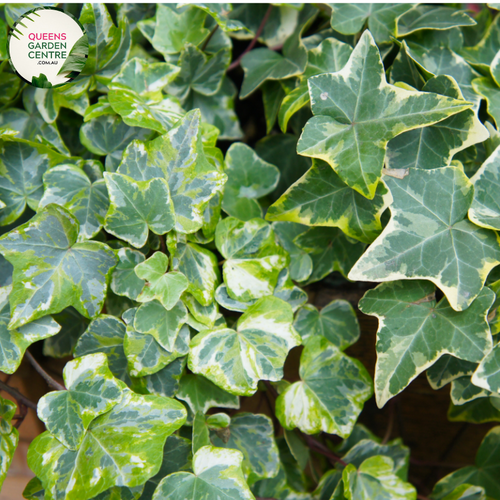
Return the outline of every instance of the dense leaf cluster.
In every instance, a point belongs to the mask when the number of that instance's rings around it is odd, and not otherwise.
[[[63,500],[265,499],[288,500],[415,500],[418,491],[408,480],[409,450],[400,440],[381,440],[356,421],[373,393],[380,408],[425,371],[433,389],[451,384],[450,420],[480,423],[500,420],[499,331],[500,200],[500,15],[493,4],[471,13],[453,6],[402,4],[199,4],[177,6],[166,4],[67,5],[84,26],[89,38],[88,59],[80,76],[62,87],[38,88],[24,84],[8,65],[6,49],[7,31],[30,4],[6,4],[0,18],[0,371],[14,374],[31,344],[43,341],[43,355],[66,360],[63,385],[38,401],[37,412],[47,429],[30,444],[27,462],[36,476],[25,489],[25,499]],[[367,291],[358,308],[379,320],[374,381],[362,363],[345,352],[361,334],[352,304],[337,299],[318,311],[303,288],[336,273],[344,280],[381,283]],[[485,436],[474,465],[460,469],[439,480],[432,493],[433,500],[500,499],[500,426]],[[15,403],[0,398],[0,486],[5,477],[19,438]],[[240,122],[234,106],[262,96],[263,117]],[[284,365],[291,349],[302,346],[298,379],[284,380]],[[237,411],[258,390],[274,412]]]

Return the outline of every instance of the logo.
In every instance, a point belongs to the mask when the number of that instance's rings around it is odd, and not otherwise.
[[[31,85],[41,88],[49,88],[63,85],[77,77],[84,68],[87,60],[89,47],[86,33],[79,21],[69,14],[57,8],[49,7],[39,7],[25,13],[17,20],[9,34],[8,45],[9,57],[11,64],[18,75]]]

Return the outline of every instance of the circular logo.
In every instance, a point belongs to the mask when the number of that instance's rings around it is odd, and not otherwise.
[[[64,12],[60,9],[51,7],[40,7],[27,12],[18,19],[9,34],[8,47],[10,61],[17,74],[29,84],[42,88],[49,88],[63,85],[78,76],[85,66],[88,54],[88,38],[81,24],[71,15]]]

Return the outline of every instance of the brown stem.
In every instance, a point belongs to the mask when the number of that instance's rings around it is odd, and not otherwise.
[[[307,445],[310,449],[319,453],[323,455],[328,458],[333,465],[338,463],[344,466],[349,465],[339,457],[332,452],[327,447],[310,436],[306,434],[302,433]]]
[[[22,403],[19,403],[20,414],[19,415],[15,415],[13,419],[17,420],[16,421],[14,425],[15,428],[19,429],[19,428],[23,422],[28,413],[27,406]]]
[[[207,38],[203,45],[201,50],[204,51],[208,45],[211,39],[219,27],[219,26],[217,23]]]
[[[167,248],[165,240],[165,236],[163,235],[159,235],[160,245],[161,251],[166,254],[167,254]]]
[[[15,398],[19,405],[19,406],[24,405],[29,408],[36,410],[37,406],[36,404],[23,395],[16,389],[6,384],[0,380],[0,390],[3,390]]]
[[[389,410],[389,419],[387,428],[381,444],[384,445],[388,442],[390,438],[392,433],[395,416],[395,404],[394,400],[391,400]]]
[[[268,20],[272,10],[273,6],[270,4],[256,32],[254,37],[251,41],[247,47],[239,57],[229,66],[227,71],[231,71],[240,65],[242,59],[248,52],[252,50],[261,34]]]
[[[56,390],[67,390],[64,386],[52,378],[41,366],[36,360],[31,353],[27,350],[25,354],[28,359],[37,372],[41,375],[49,386]]]

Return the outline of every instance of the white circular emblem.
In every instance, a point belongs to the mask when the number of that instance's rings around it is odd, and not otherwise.
[[[64,84],[75,78],[83,69],[87,60],[88,52],[88,38],[81,24],[72,16],[59,9],[50,7],[40,7],[27,12],[17,20],[9,35],[8,46],[10,61],[16,72],[27,82],[37,87],[48,88]]]

